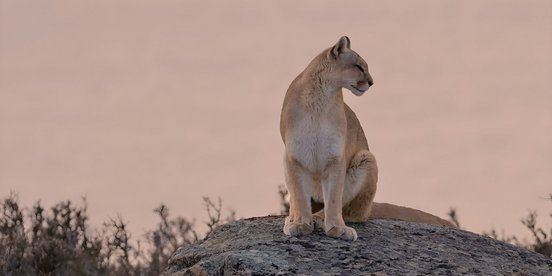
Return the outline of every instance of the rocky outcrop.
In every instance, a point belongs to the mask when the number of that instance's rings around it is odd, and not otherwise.
[[[552,275],[552,260],[539,254],[470,232],[443,227],[393,220],[371,220],[365,223],[351,224],[358,232],[358,240],[353,242],[329,238],[319,229],[309,236],[289,237],[282,234],[283,217],[272,216],[239,220],[219,227],[201,242],[179,248],[172,256],[164,275],[359,275]]]

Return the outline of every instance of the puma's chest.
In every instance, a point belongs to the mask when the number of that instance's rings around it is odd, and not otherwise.
[[[306,116],[294,122],[293,126],[288,131],[286,139],[286,151],[287,155],[297,161],[305,168],[313,172],[320,172],[326,168],[328,164],[342,158],[344,153],[346,136],[344,129],[346,126],[335,121]]]

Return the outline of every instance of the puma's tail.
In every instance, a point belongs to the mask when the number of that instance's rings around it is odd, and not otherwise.
[[[445,226],[453,228],[457,228],[454,224],[449,221],[440,218],[434,215],[415,209],[391,204],[387,203],[379,203],[373,202],[372,207],[370,218],[379,219],[395,219],[414,222],[424,223],[436,225],[441,226]]]

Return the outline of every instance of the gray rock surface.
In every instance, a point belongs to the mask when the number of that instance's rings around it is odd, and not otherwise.
[[[169,260],[169,266],[163,275],[371,275],[552,275],[552,259],[530,251],[466,231],[415,223],[393,220],[371,220],[365,223],[351,224],[357,231],[359,237],[357,241],[351,242],[329,238],[319,229],[309,236],[289,237],[282,234],[283,216],[270,216],[240,220],[219,227],[201,242],[179,248]]]

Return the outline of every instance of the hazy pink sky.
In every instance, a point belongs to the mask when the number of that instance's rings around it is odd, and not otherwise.
[[[380,180],[376,200],[410,206],[444,216],[450,207],[456,207],[464,227],[477,233],[494,227],[515,234],[526,234],[519,220],[531,209],[538,210],[544,223],[552,206],[542,198],[552,191],[552,89],[552,1],[354,1],[348,2],[292,1],[92,1],[87,2],[0,0],[0,197],[6,196],[11,189],[20,193],[21,200],[29,205],[40,198],[46,204],[87,195],[94,225],[122,213],[137,237],[157,221],[151,210],[164,201],[174,213],[204,220],[201,196],[220,197],[242,217],[267,215],[279,211],[277,186],[283,183],[282,156],[283,147],[278,130],[281,104],[288,85],[316,54],[335,43],[340,36],[349,35],[353,48],[367,60],[376,85],[363,97],[355,97],[346,92],[346,100],[358,115],[380,167]]]

